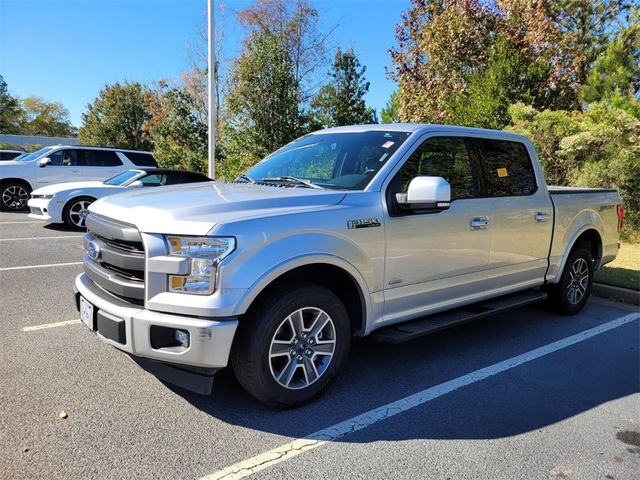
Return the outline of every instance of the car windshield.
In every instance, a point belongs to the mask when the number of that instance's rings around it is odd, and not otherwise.
[[[26,155],[20,157],[13,160],[25,161],[29,161],[34,160],[39,157],[54,149],[56,147],[45,147]]]
[[[408,137],[411,132],[385,131],[374,131],[312,134],[300,138],[284,146],[248,170],[239,180],[271,183],[276,181],[289,183],[293,186],[304,186],[310,182],[315,186],[332,189],[364,189],[378,171]]]
[[[124,172],[108,179],[102,182],[106,185],[117,186],[121,186],[123,185],[137,176],[141,173],[140,171],[130,170],[131,171]]]

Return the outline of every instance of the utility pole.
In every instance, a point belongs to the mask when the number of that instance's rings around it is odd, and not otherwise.
[[[215,47],[215,29],[214,0],[207,0],[208,6],[208,176],[215,180],[215,157],[217,108],[215,96],[217,77],[215,73],[216,68]]]

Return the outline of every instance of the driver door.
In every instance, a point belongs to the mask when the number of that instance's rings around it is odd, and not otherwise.
[[[450,208],[439,212],[398,214],[389,213],[385,221],[386,242],[384,323],[394,323],[414,318],[464,302],[483,291],[488,269],[491,243],[491,199],[480,198],[480,167],[473,146],[463,137],[429,137],[417,147],[394,176],[387,188],[387,210],[390,203],[390,195],[406,193],[409,182],[417,176],[437,176],[445,178],[451,186],[451,199]]]

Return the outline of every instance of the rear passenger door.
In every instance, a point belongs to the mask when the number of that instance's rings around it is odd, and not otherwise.
[[[83,180],[104,180],[121,172],[126,170],[121,160],[118,156],[115,151],[101,150],[80,149],[78,152],[78,162],[81,176]]]
[[[547,268],[550,243],[553,222],[551,201],[540,173],[538,181],[531,157],[524,143],[508,140],[479,138],[474,141],[483,169],[483,194],[491,199],[492,223],[492,237],[487,284],[487,290],[502,289],[515,290],[519,288],[541,284]]]

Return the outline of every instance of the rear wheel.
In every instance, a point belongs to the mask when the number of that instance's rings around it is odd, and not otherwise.
[[[271,292],[270,298],[253,307],[251,311],[240,323],[232,351],[232,366],[238,380],[248,392],[262,402],[272,406],[291,407],[306,403],[321,394],[334,380],[348,353],[350,342],[350,325],[346,310],[340,300],[328,289],[316,285],[300,286],[287,285]]]
[[[63,212],[63,220],[68,226],[74,229],[85,229],[85,219],[88,213],[88,208],[96,199],[89,197],[78,197],[68,202]]]
[[[0,205],[3,210],[14,211],[21,211],[27,209],[27,204],[31,190],[31,188],[20,182],[8,182],[1,185],[0,190]]]
[[[582,244],[575,247],[569,256],[559,283],[551,286],[549,290],[549,299],[553,307],[563,314],[572,315],[578,313],[585,305],[591,293],[594,273],[594,260],[588,246]]]

